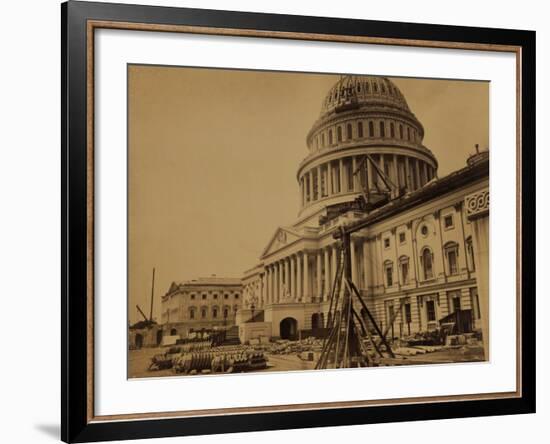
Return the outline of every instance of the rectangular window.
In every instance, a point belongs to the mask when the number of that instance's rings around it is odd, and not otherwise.
[[[389,238],[385,238],[384,241],[384,248],[389,248],[390,246],[390,240]]]
[[[361,138],[363,137],[363,124],[362,122],[358,122],[358,137]]]
[[[405,322],[409,324],[412,322],[411,305],[412,304],[408,303],[404,305],[405,315]]]
[[[390,287],[393,285],[393,267],[391,266],[387,266],[386,269],[386,276],[387,286]]]
[[[457,261],[456,252],[455,250],[449,250],[447,254],[448,261],[449,267],[449,272],[452,276],[453,275],[458,273]]]
[[[409,283],[409,265],[408,261],[406,261],[401,263],[401,267],[402,279],[403,284],[405,285]]]
[[[435,308],[435,304],[433,300],[431,300],[426,302],[427,318],[428,322],[432,322],[436,320]]]
[[[400,244],[404,244],[406,240],[406,234],[405,232],[401,232],[400,234],[399,232],[399,240]]]
[[[452,215],[448,215],[444,217],[444,227],[447,229],[451,228],[454,226],[453,217]]]

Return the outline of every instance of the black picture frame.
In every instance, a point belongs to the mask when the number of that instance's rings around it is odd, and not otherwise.
[[[301,428],[530,413],[535,412],[535,123],[535,32],[529,31],[421,24],[254,13],[70,1],[61,5],[62,103],[62,173],[61,177],[62,199],[62,326],[62,388],[61,435],[64,442],[83,442]],[[491,45],[512,45],[521,48],[521,107],[522,113],[520,146],[521,186],[521,293],[526,296],[521,299],[521,397],[346,408],[326,408],[314,410],[136,420],[96,421],[90,418],[88,341],[93,331],[87,299],[89,279],[88,258],[87,149],[89,135],[87,131],[87,37],[89,20],[95,20],[251,30],[343,36],[367,36],[377,38],[449,42],[481,43]]]

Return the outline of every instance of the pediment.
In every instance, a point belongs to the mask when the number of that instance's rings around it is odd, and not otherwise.
[[[275,232],[270,241],[267,245],[262,254],[262,257],[264,257],[275,252],[302,238],[299,233],[291,229],[284,227],[279,227]]]

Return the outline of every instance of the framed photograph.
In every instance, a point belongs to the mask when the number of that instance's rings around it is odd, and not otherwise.
[[[62,440],[83,442],[525,413],[535,412],[535,32],[525,31],[68,1],[62,5],[62,351]]]

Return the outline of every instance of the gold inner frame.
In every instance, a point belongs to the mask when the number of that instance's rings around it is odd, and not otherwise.
[[[122,22],[112,21],[88,20],[87,25],[87,320],[87,423],[108,421],[225,415],[282,412],[375,406],[400,405],[418,403],[429,403],[516,398],[522,396],[522,351],[521,347],[522,305],[522,294],[521,290],[522,274],[521,262],[522,244],[521,234],[522,222],[521,208],[522,196],[521,184],[522,180],[521,148],[522,138],[521,78],[522,50],[521,46],[474,43],[437,41],[338,35],[207,27]],[[319,41],[416,47],[472,50],[496,52],[510,52],[516,54],[516,269],[517,275],[516,290],[516,391],[479,394],[398,398],[392,399],[332,402],[229,408],[124,414],[95,416],[94,409],[94,216],[94,31],[101,28],[111,29],[187,33],[195,34]]]

